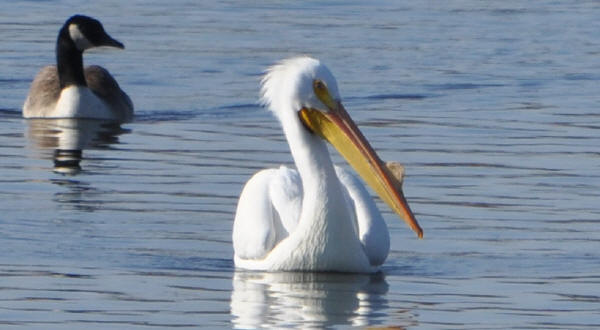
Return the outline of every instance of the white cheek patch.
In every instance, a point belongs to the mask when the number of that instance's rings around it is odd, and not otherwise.
[[[69,33],[71,38],[74,42],[77,48],[81,51],[83,51],[89,48],[93,47],[93,45],[85,36],[80,30],[77,24],[70,24],[69,27]]]

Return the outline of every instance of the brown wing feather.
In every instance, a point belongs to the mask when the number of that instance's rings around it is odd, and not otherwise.
[[[58,72],[56,66],[51,65],[42,68],[32,82],[29,93],[23,107],[23,115],[27,118],[38,118],[51,117],[61,93]],[[133,105],[131,100],[127,94],[121,90],[117,82],[106,69],[96,65],[85,67],[84,73],[88,87],[101,99],[105,102],[114,113],[116,118],[122,121],[128,121],[132,119],[133,113]]]
[[[116,115],[125,121],[131,120],[133,113],[133,105],[131,100],[127,94],[123,91],[121,89],[116,81],[108,71],[100,66],[93,65],[85,68],[84,74],[89,88],[100,98],[107,103]]]
[[[31,84],[29,93],[23,107],[23,115],[26,117],[46,117],[53,111],[60,96],[60,87],[57,68],[53,64],[42,68],[38,73]]]

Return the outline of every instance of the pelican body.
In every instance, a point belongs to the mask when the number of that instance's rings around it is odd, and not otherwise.
[[[404,197],[401,188],[402,175],[395,174],[393,167],[384,165],[348,114],[341,103],[336,80],[326,66],[311,57],[298,57],[285,60],[269,68],[262,81],[261,100],[280,121],[297,169],[284,167],[259,171],[246,184],[240,196],[233,227],[234,260],[236,267],[253,270],[278,271],[330,271],[364,273],[376,272],[387,257],[389,250],[389,235],[387,227],[371,196],[359,179],[348,171],[334,165],[329,154],[326,143],[331,143],[379,196],[422,238],[422,231]]]
[[[99,21],[87,16],[76,15],[69,18],[60,30],[56,41],[56,55],[57,65],[44,66],[33,80],[30,90],[23,107],[23,117],[28,118],[86,118],[112,120],[122,122],[131,120],[133,113],[133,105],[128,95],[121,89],[116,81],[106,69],[96,65],[83,68],[83,51],[94,47],[105,46],[123,49],[123,44],[108,35]]]

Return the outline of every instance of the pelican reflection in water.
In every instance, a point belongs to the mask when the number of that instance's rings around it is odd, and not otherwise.
[[[386,297],[389,287],[382,273],[370,274],[321,273],[301,272],[257,272],[235,271],[230,306],[234,328],[287,328],[291,327],[318,328],[344,325],[360,327],[377,324],[377,318],[384,314],[380,312],[390,308]],[[400,322],[404,325],[416,325],[416,317],[408,307],[407,312],[399,312]]]

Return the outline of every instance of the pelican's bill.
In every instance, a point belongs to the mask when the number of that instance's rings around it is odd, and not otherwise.
[[[314,133],[319,135],[333,145],[355,170],[368,184],[407,224],[419,237],[423,238],[423,232],[412,212],[405,198],[397,179],[393,177],[348,114],[341,103],[327,100],[326,104],[330,111],[324,112],[318,109],[302,108],[299,112],[299,116],[302,122]]]

